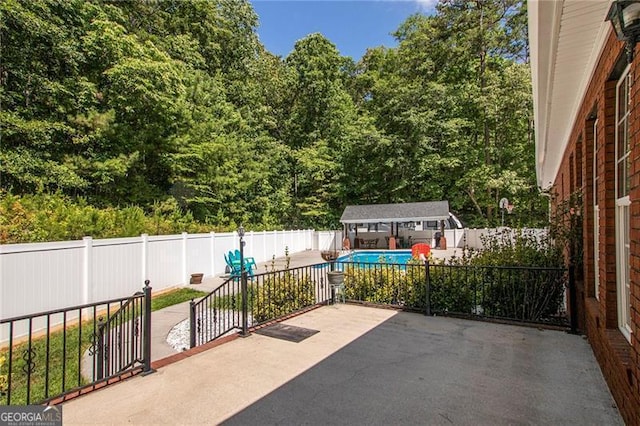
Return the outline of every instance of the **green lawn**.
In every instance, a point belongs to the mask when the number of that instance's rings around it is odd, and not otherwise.
[[[95,324],[92,318],[88,318],[79,323],[50,334],[48,339],[44,336],[37,338],[31,342],[31,348],[34,354],[33,363],[34,369],[31,375],[31,381],[27,384],[26,362],[23,358],[24,353],[28,350],[28,341],[14,346],[12,355],[11,400],[12,405],[27,404],[27,387],[29,387],[31,405],[49,397],[88,383],[80,374],[80,362],[85,351],[91,346],[92,336],[95,330]],[[209,293],[187,288],[181,288],[153,297],[151,309],[155,311],[169,306],[205,296]],[[2,380],[8,376],[8,349],[2,349],[0,353],[0,387],[4,385]],[[6,405],[8,399],[3,392],[0,401],[0,405]],[[49,349],[49,357],[47,360],[47,345]],[[48,374],[48,385],[45,389]],[[65,373],[63,378],[63,368]]]

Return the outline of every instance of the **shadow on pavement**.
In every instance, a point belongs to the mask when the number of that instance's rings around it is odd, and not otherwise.
[[[485,425],[542,424],[610,425],[623,424],[589,346],[583,338],[561,332],[449,318],[430,317],[409,313],[400,313],[224,422],[225,425],[270,424],[400,424]]]

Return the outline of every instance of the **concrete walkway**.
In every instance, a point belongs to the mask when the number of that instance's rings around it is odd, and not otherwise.
[[[147,376],[139,376],[65,403],[64,424],[235,424],[242,425],[357,424],[516,425],[520,424],[563,425],[623,425],[588,343],[583,338],[561,332],[407,313],[352,305],[339,304],[319,308],[288,320],[286,324],[320,331],[299,344],[258,334],[237,339],[166,366]]]

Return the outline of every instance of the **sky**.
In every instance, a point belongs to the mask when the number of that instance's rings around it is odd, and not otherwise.
[[[271,53],[285,57],[292,51],[296,41],[311,33],[318,32],[322,34],[334,43],[342,56],[349,56],[358,61],[369,47],[385,46],[390,47],[397,46],[392,34],[407,17],[416,13],[430,14],[437,0],[250,0],[259,18],[259,24],[257,32],[262,43]]]

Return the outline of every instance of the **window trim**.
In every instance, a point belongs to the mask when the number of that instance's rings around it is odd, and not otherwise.
[[[619,137],[621,125],[626,127],[623,133],[626,139],[629,138],[628,128],[631,107],[630,98],[630,85],[629,81],[630,65],[628,65],[623,72],[616,86],[615,139],[615,155],[614,159],[615,169],[614,177],[615,181],[614,187],[615,191],[615,230],[616,252],[616,284],[618,328],[627,340],[631,344],[631,308],[626,289],[630,286],[629,265],[630,223],[629,219],[630,207],[630,198],[628,193],[620,193],[619,183],[620,184],[619,168],[620,163],[626,162],[630,155],[630,145],[628,139],[623,145],[625,151],[622,156],[619,151],[620,145]],[[620,117],[620,91],[622,85],[627,85],[624,89],[624,96],[626,96],[626,103],[624,116]],[[628,167],[624,167],[625,186],[627,181],[629,172]],[[626,214],[626,218],[621,216]]]
[[[599,235],[600,229],[598,191],[599,180],[598,169],[598,160],[597,156],[599,151],[597,125],[598,127],[598,119],[596,118],[593,124],[593,162],[592,166],[593,182],[593,186],[592,190],[593,194],[593,225],[594,275],[594,294],[596,299],[600,300],[599,288],[600,276],[600,272],[599,268],[600,262],[600,240]]]

